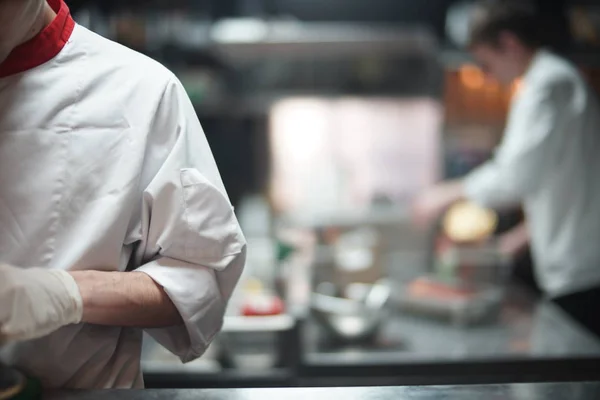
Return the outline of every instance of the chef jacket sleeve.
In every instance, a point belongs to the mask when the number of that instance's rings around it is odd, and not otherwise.
[[[468,175],[464,182],[465,194],[467,198],[484,206],[496,208],[521,202],[538,190],[559,160],[564,140],[568,140],[568,125],[574,114],[573,94],[572,85],[567,82],[561,82],[539,89],[531,88],[518,99],[511,112],[504,138],[492,159]]]
[[[206,138],[190,101],[180,83],[173,77],[157,107],[151,122],[146,146],[142,176],[143,198],[139,213],[130,229],[136,248],[134,267],[147,274],[164,289],[180,313],[183,321],[183,325],[160,329],[151,329],[147,332],[162,345],[186,362],[201,356],[222,326],[226,305],[245,265],[246,243],[225,190]]]

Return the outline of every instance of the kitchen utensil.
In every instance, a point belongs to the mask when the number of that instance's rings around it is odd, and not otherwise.
[[[373,285],[366,285],[368,289],[362,299],[349,299],[315,292],[311,296],[311,306],[312,312],[317,321],[336,339],[345,342],[353,342],[371,339],[376,334],[383,320],[384,312],[384,307],[390,295],[389,286],[384,282],[379,282]]]

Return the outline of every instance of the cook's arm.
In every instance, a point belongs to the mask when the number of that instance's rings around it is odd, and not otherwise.
[[[101,325],[150,328],[178,325],[183,323],[181,316],[173,303],[162,287],[146,274],[139,272],[126,273],[114,272],[82,271],[71,273],[79,288],[83,302],[83,322]]]
[[[535,192],[539,186],[544,184],[545,177],[552,172],[552,167],[560,158],[560,150],[564,140],[568,140],[568,125],[575,106],[572,101],[573,93],[572,85],[568,83],[557,83],[545,89],[534,90],[521,94],[524,96],[512,112],[503,141],[494,158],[470,174],[464,181],[464,191],[466,197],[482,205],[496,208],[521,202],[530,194]]]
[[[125,244],[135,246],[134,265],[140,265],[135,271],[124,273],[73,273],[80,286],[84,303],[84,321],[98,324],[152,328],[147,330],[158,342],[185,361],[189,361],[201,355],[221,327],[226,306],[245,264],[246,243],[226,193],[207,141],[190,102],[181,84],[174,77],[157,109],[150,131],[141,182],[144,189],[142,202]]]
[[[184,361],[190,361],[202,355],[216,334],[220,331],[228,301],[241,275],[246,260],[246,242],[226,193],[211,151],[194,109],[182,85],[174,78],[166,90],[161,104],[157,110],[149,140],[155,144],[149,146],[141,184],[145,187],[139,222],[141,226],[132,226],[129,241],[138,245],[133,265],[141,265],[136,271],[145,274],[160,286],[178,311],[182,323],[161,328],[146,330],[154,339]]]

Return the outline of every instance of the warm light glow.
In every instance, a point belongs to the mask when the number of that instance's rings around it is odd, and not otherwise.
[[[485,85],[485,89],[486,93],[491,94],[497,94],[501,92],[501,85],[495,80],[488,79]]]
[[[477,67],[473,65],[466,65],[461,67],[459,71],[459,76],[462,84],[469,89],[477,90],[483,88],[486,82],[485,76],[483,72]]]

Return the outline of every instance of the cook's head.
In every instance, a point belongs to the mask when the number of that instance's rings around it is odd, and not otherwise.
[[[29,39],[37,33],[36,31],[46,4],[46,0],[0,0],[0,62],[4,61],[13,48]]]
[[[509,1],[491,1],[483,2],[476,7],[471,23],[469,43],[470,51],[486,73],[502,83],[510,83],[524,73],[531,56],[542,44],[542,34],[540,26],[540,21],[534,9],[527,5],[522,1]]]

